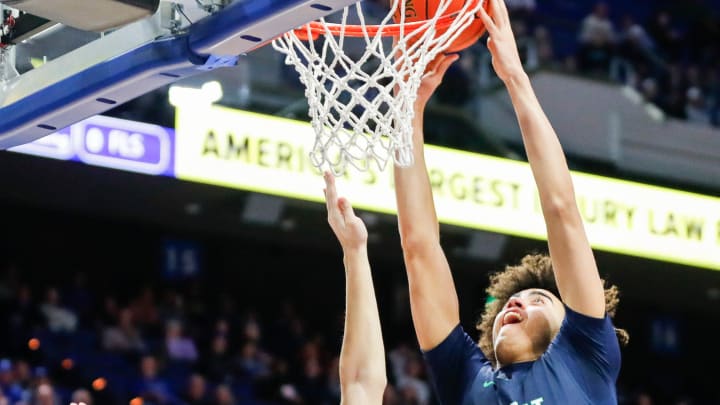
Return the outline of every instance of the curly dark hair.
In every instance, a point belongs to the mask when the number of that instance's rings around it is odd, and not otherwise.
[[[490,285],[485,292],[495,300],[487,304],[484,312],[476,327],[480,332],[479,347],[493,365],[496,361],[493,343],[493,324],[496,317],[511,296],[523,290],[534,288],[547,290],[560,297],[556,284],[550,257],[544,254],[531,254],[525,256],[517,266],[507,266],[505,270],[490,276]],[[614,317],[619,301],[619,292],[615,285],[605,288],[606,311],[610,317]],[[616,333],[621,346],[625,346],[629,340],[629,336],[626,330],[615,328]],[[605,280],[602,280],[603,286],[605,286]]]

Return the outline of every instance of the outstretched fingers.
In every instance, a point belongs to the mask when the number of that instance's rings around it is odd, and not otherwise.
[[[360,249],[367,246],[368,235],[367,230],[360,218],[356,216],[350,203],[345,197],[338,197],[335,185],[335,179],[332,174],[325,172],[324,177],[326,186],[325,190],[326,202],[328,213],[328,222],[344,251]]]
[[[338,200],[334,176],[329,172],[325,172],[323,177],[325,181],[326,187],[325,189],[326,205],[328,212],[328,220],[331,225],[336,224],[341,224],[343,217],[338,206]]]
[[[491,6],[492,14],[494,20],[499,27],[503,27],[508,26],[509,28],[510,22],[509,14],[505,4],[505,0],[486,0],[491,2]]]
[[[499,29],[494,20],[490,16],[484,8],[480,8],[479,15],[484,25],[491,37],[496,35],[499,33]],[[492,1],[488,0],[486,1]]]

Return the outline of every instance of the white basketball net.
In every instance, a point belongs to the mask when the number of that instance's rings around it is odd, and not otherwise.
[[[310,25],[300,29],[310,39],[302,40],[294,30],[273,41],[274,48],[286,55],[285,62],[295,67],[306,89],[309,111],[316,137],[310,157],[314,165],[321,169],[330,169],[336,176],[344,173],[348,164],[362,171],[368,170],[373,161],[382,171],[391,158],[401,167],[413,164],[412,139],[414,111],[413,107],[421,80],[431,62],[442,52],[447,49],[474,20],[485,0],[465,1],[462,9],[454,13],[448,28],[443,32],[436,28],[440,19],[443,24],[448,24],[447,11],[453,0],[440,0],[435,16],[417,27],[405,27],[406,5],[412,1],[392,0],[392,7],[380,23],[376,33],[367,22],[360,2],[344,9],[338,23],[329,23],[326,18],[319,20],[321,35],[313,40]],[[400,27],[394,41],[387,38],[397,9],[402,9]],[[362,29],[358,38],[352,38],[346,26],[355,19]],[[347,50],[353,41],[362,41],[359,52],[355,54]]]

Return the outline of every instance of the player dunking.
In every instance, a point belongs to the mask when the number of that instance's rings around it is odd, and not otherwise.
[[[328,215],[328,221],[343,249],[346,278],[346,310],[345,329],[339,363],[342,405],[381,405],[384,391],[387,383],[384,350],[378,312],[367,251],[367,230],[361,219],[356,216],[349,202],[343,198],[338,198],[333,176],[325,172],[326,189],[325,193]]]
[[[537,99],[521,63],[505,4],[502,0],[490,0],[493,18],[483,11],[480,15],[489,33],[488,47],[492,55],[494,69],[508,90],[520,125],[527,154],[539,193],[547,230],[550,256],[526,256],[520,264],[492,277],[488,293],[497,300],[488,307],[479,325],[481,350],[459,325],[458,301],[449,266],[439,242],[439,228],[423,154],[423,113],[425,105],[447,69],[457,56],[444,56],[435,72],[424,77],[416,102],[413,141],[415,164],[410,168],[394,168],[400,232],[408,276],[413,320],[420,345],[424,352],[440,400],[443,405],[518,404],[538,405],[617,404],[615,384],[620,368],[619,341],[628,340],[625,331],[615,330],[610,320],[618,301],[615,287],[604,290],[576,203],[571,178],[560,143]]]

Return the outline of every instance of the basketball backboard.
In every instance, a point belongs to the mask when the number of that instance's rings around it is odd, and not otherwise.
[[[0,150],[35,140],[90,116],[104,112],[116,105],[178,80],[223,67],[234,66],[242,55],[264,45],[286,31],[342,9],[357,0],[159,0],[155,12],[147,12],[151,7],[129,10],[130,20],[137,20],[107,31],[87,31],[92,27],[67,18],[62,8],[66,0],[54,0],[43,3],[30,0],[0,1],[3,14],[3,29],[9,32],[20,12],[7,6],[41,11],[43,15],[36,28],[14,42],[5,40],[0,49],[0,130]],[[96,7],[101,0],[73,1],[73,10]],[[108,20],[104,26],[113,26],[117,21],[104,15]],[[62,19],[66,24],[59,24],[47,17]],[[81,30],[68,25],[82,25]],[[59,7],[50,12],[46,8]]]

